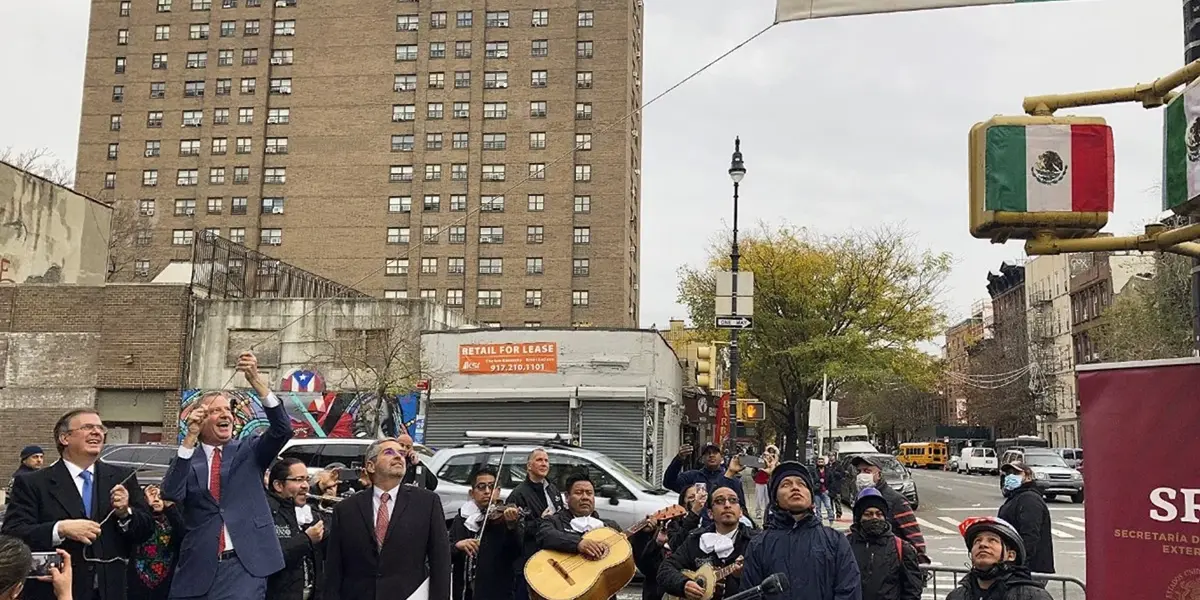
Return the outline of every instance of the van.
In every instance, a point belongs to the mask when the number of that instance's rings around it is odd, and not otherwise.
[[[957,472],[968,474],[985,473],[995,475],[999,474],[998,459],[994,449],[982,447],[968,447],[962,449],[960,457],[957,463]]]
[[[949,459],[949,451],[947,445],[941,442],[924,442],[920,443],[902,443],[897,458],[902,465],[911,468],[923,467],[941,469],[945,467]]]
[[[1079,448],[1052,448],[1053,452],[1059,455],[1069,467],[1079,469],[1080,466],[1083,460],[1083,450]]]

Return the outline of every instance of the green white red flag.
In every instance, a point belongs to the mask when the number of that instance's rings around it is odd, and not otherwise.
[[[1002,4],[1011,4],[1052,1],[1056,0],[828,0],[777,0],[776,23],[823,18],[881,13],[901,12],[960,7]]]
[[[1169,102],[1164,113],[1163,177],[1162,190],[1163,210],[1171,210],[1181,214],[1193,213],[1200,198],[1200,80],[1187,86],[1184,91]]]
[[[1043,125],[993,125],[987,129],[985,158],[986,210],[1013,212],[1112,212],[1115,193],[1114,152],[1112,130],[1108,125],[1076,124],[1047,124]]]

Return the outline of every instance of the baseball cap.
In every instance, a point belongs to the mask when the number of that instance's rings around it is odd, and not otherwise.
[[[1008,474],[1023,474],[1032,473],[1031,469],[1021,461],[1017,460],[1001,466],[1001,472]]]

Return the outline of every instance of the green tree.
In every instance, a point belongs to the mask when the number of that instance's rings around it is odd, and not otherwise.
[[[945,320],[937,301],[951,262],[949,254],[932,253],[915,247],[908,232],[890,227],[832,238],[785,226],[777,228],[766,227],[742,240],[740,269],[755,273],[754,329],[741,336],[742,380],[751,394],[767,403],[769,418],[785,456],[796,457],[805,445],[809,399],[820,397],[823,373],[829,376],[832,393],[848,383],[899,382],[924,390],[933,389],[937,377],[934,359],[918,349],[917,344],[938,334]],[[679,297],[696,327],[713,329],[716,272],[729,269],[728,243],[713,246],[707,266],[680,268]],[[724,338],[724,332],[710,331],[711,339]]]
[[[1113,303],[1105,312],[1103,324],[1094,331],[1095,343],[1105,361],[1149,360],[1192,356],[1193,340],[1190,270],[1192,266],[1189,258],[1160,252],[1156,257],[1154,276],[1148,280],[1133,278],[1124,291],[1120,290]]]

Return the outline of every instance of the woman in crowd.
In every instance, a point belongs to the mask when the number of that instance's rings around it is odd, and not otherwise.
[[[172,574],[184,527],[183,518],[175,504],[162,499],[160,489],[154,485],[150,485],[145,488],[145,496],[151,508],[155,529],[149,540],[134,549],[130,565],[128,587],[128,600],[165,600],[168,596]]]

